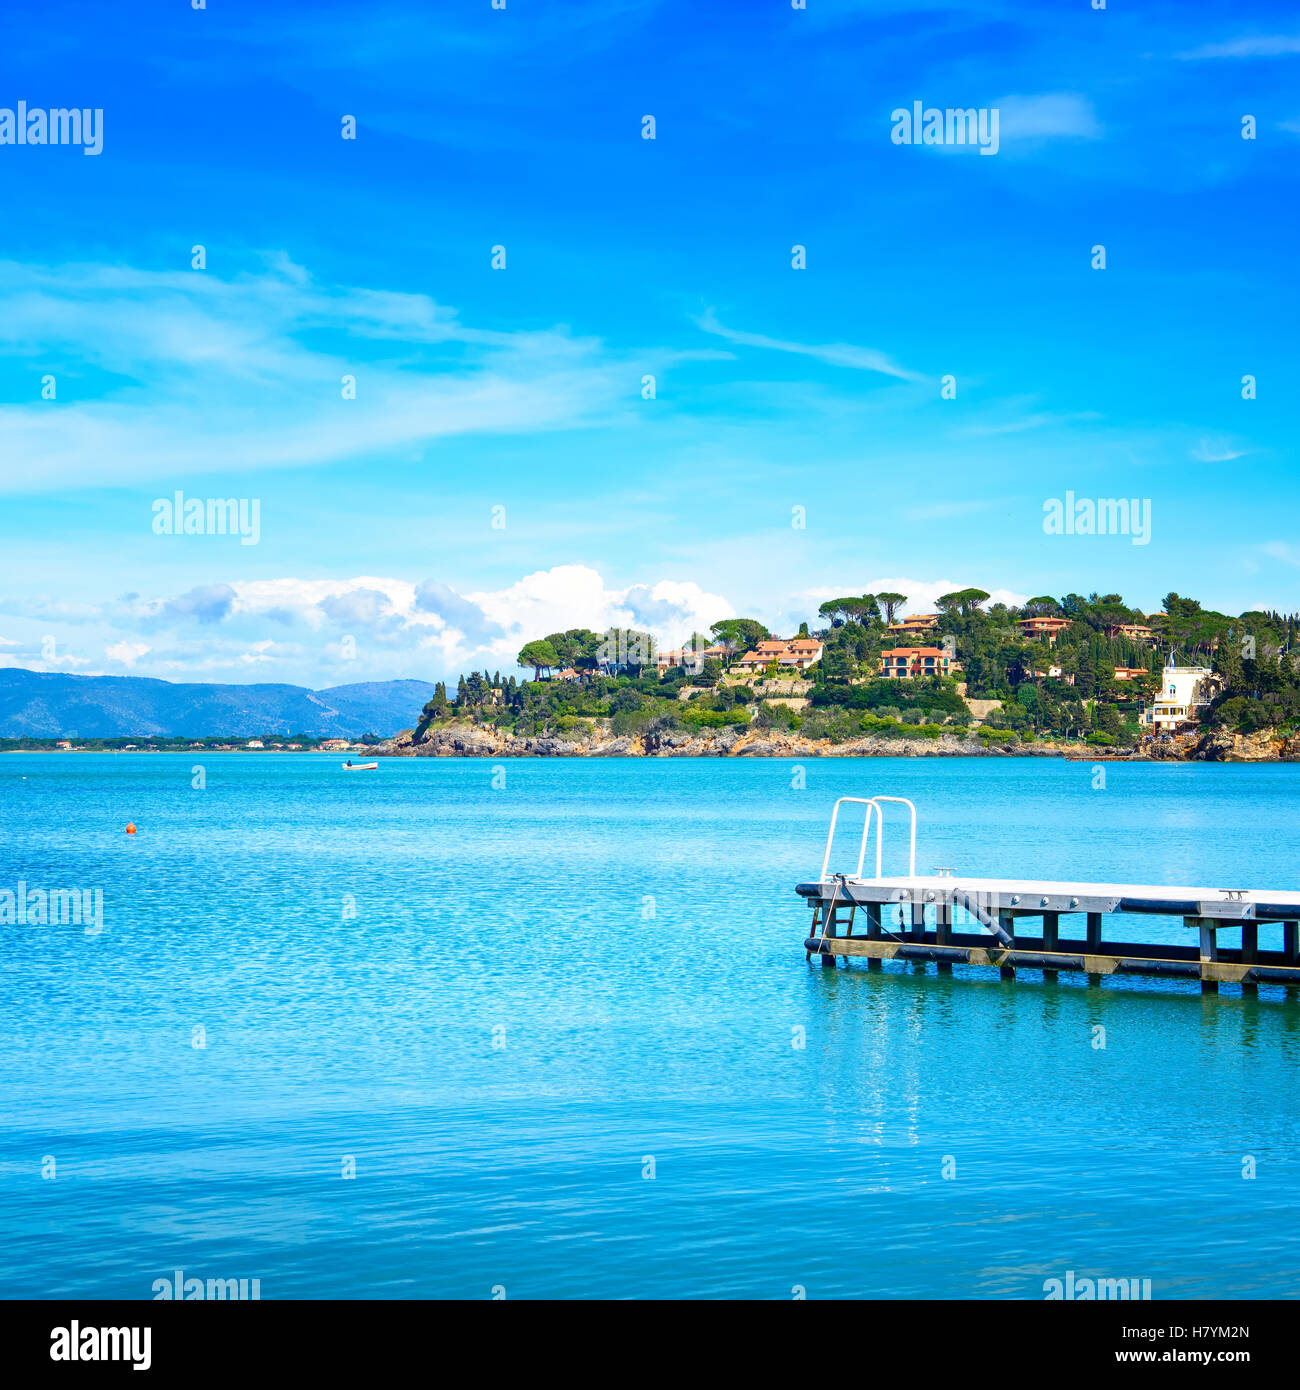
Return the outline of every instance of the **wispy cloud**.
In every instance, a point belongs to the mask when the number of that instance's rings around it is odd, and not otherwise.
[[[933,611],[940,596],[968,587],[983,587],[969,581],[956,582],[949,579],[929,580],[904,577],[871,579],[861,586],[850,584],[833,589],[817,588],[803,591],[797,596],[814,605],[842,595],[892,592],[906,594],[907,600],[901,612]],[[1004,588],[991,589],[989,603],[1001,603],[1018,606],[1027,602],[1027,596]]]
[[[150,646],[146,644],[121,641],[105,648],[105,656],[110,660],[133,668],[137,661],[151,650]]]
[[[622,408],[647,364],[619,358],[596,340],[576,338],[562,329],[503,332],[474,329],[427,296],[319,284],[282,256],[255,273],[223,279],[209,272],[170,273],[100,265],[40,266],[0,263],[0,355],[32,375],[32,404],[0,404],[0,446],[6,459],[0,491],[20,492],[238,469],[302,466],[387,455],[452,435],[529,433],[606,422]],[[46,372],[56,377],[57,399],[39,400],[39,381]],[[355,377],[355,398],[344,398],[343,377]]]
[[[929,521],[951,519],[987,511],[995,504],[990,498],[964,501],[944,501],[908,508],[903,514],[906,520]]]
[[[0,595],[0,612],[37,620],[56,621],[62,623],[78,623],[94,621],[102,616],[104,610],[102,605],[78,601],[65,601],[46,595],[19,596],[11,595]]]
[[[1008,141],[1029,143],[1061,138],[1091,140],[1100,138],[1103,132],[1091,102],[1087,97],[1077,93],[1063,92],[1027,96],[1019,95],[1004,96],[993,103],[1000,113],[1000,139],[1004,146]]]
[[[91,663],[91,658],[82,656],[74,651],[63,649],[52,650],[44,643],[37,645],[26,645],[6,639],[2,644],[6,649],[0,653],[0,668],[16,668],[42,671],[77,670]]]
[[[1023,414],[1005,421],[971,425],[953,432],[961,437],[979,438],[1021,433],[1043,428],[1094,421],[1101,418],[1100,412],[1087,411],[1083,412],[1063,413],[1040,412]]]
[[[1281,57],[1300,54],[1300,35],[1251,35],[1220,43],[1206,44],[1195,49],[1177,53],[1176,58],[1185,61]]]
[[[740,346],[759,348],[809,357],[829,365],[879,373],[907,381],[922,380],[921,374],[902,367],[882,352],[875,349],[840,343],[822,344],[807,344],[729,328],[720,323],[711,308],[694,320],[701,329]]]
[[[1232,461],[1242,457],[1249,451],[1237,447],[1225,440],[1214,438],[1202,438],[1196,447],[1191,450],[1191,456],[1198,461],[1206,463],[1218,463]]]
[[[1300,567],[1300,547],[1280,540],[1263,543],[1258,547],[1259,551],[1270,558],[1280,561],[1291,566]]]

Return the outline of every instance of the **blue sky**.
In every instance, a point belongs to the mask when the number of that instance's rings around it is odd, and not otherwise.
[[[1225,610],[1300,607],[1295,421],[1300,18],[1290,6],[835,3],[604,3],[276,4],[39,7],[9,3],[0,108],[101,107],[104,149],[0,145],[0,663],[38,669],[315,684],[509,667],[521,641],[559,627],[633,621],[674,642],[723,615],[749,613],[788,631],[832,594],[897,587],[923,609],[945,588],[974,584],[1007,596],[1114,590],[1148,610],[1171,588]],[[999,110],[998,153],[891,142],[891,112],[913,104]],[[258,499],[259,540],[154,534],[153,502],[185,496]],[[1045,535],[1044,502],[1065,497],[1150,499],[1151,537]]]

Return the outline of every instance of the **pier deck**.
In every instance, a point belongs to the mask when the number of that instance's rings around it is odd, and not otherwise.
[[[855,875],[827,874],[835,828],[834,814],[820,879],[797,885],[796,892],[813,904],[812,929],[804,943],[808,958],[819,955],[823,965],[834,966],[836,957],[864,956],[875,969],[886,959],[938,963],[942,971],[956,964],[997,967],[1007,979],[1024,967],[1053,974],[1070,969],[1096,978],[1121,972],[1197,978],[1205,991],[1217,990],[1219,983],[1300,985],[1300,891],[956,876],[950,871],[924,875],[915,874],[915,808],[902,798],[877,797],[863,802],[868,807]],[[892,877],[880,874],[883,801],[900,801],[913,812],[909,874]],[[1120,916],[1181,916],[1187,935],[1186,944],[1105,939],[1104,918]],[[877,827],[877,874],[862,876],[873,812]],[[1259,948],[1259,925],[1281,924],[1281,950]],[[1083,916],[1083,936],[1062,935],[1062,917]],[[1220,946],[1219,935],[1224,928],[1240,931],[1240,945]],[[958,912],[969,919],[970,930],[958,930]]]
[[[921,875],[862,880],[846,879],[838,889],[841,900],[860,904],[952,901],[953,895],[972,895],[980,902],[1026,914],[1083,912],[1128,913],[1207,917],[1229,924],[1247,921],[1283,921],[1300,918],[1300,892],[1148,885]],[[804,897],[829,896],[840,880],[799,884],[796,891]]]

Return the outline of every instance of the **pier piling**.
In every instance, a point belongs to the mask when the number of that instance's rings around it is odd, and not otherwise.
[[[1043,912],[1043,948],[1045,953],[1054,954],[1059,952],[1059,912]],[[1044,967],[1044,978],[1055,981],[1058,977],[1058,971],[1051,967]]]
[[[1216,924],[1207,918],[1184,918],[1185,925],[1190,928],[1199,928],[1199,942],[1201,973],[1201,988],[1203,993],[1217,993],[1219,986],[1217,976],[1206,968],[1218,960]]]
[[[1093,984],[1116,973],[1183,978],[1214,994],[1224,982],[1252,992],[1262,983],[1300,989],[1300,895],[1298,891],[972,877],[956,878],[952,869],[940,868],[931,875],[916,874],[916,809],[903,798],[841,798],[834,808],[820,878],[796,885],[798,894],[814,902],[813,933],[805,943],[808,959],[818,953],[823,966],[833,966],[836,955],[865,957],[871,970],[880,970],[885,959],[923,966],[933,961],[945,973],[958,964],[998,969],[1002,980],[1015,980],[1020,969],[1041,970],[1045,979],[1056,980],[1062,971],[1084,972]],[[909,872],[887,877],[881,870],[882,803],[899,801],[911,811]],[[855,875],[828,873],[838,809],[848,801],[867,805]],[[1182,921],[1186,933],[1181,941],[1106,939],[1102,919],[1108,915],[1130,919],[1151,916]],[[1282,949],[1260,948],[1259,924],[1282,927]],[[1060,936],[1061,915],[1084,916],[1086,937]],[[875,875],[864,876],[867,841],[873,824],[877,831]],[[1018,918],[1041,920],[1041,938],[1015,934]],[[867,934],[853,936],[852,915],[859,906],[866,910]],[[1219,931],[1239,929],[1241,946],[1220,946]],[[969,919],[969,929],[954,928],[955,906],[961,906]],[[934,931],[927,931],[926,907],[934,903]]]
[[[1001,909],[998,915],[1000,924],[1009,939],[1014,941],[1015,931],[1015,914],[1009,910]],[[1015,967],[1003,964],[1000,968],[1000,977],[1005,980],[1014,980],[1016,976]]]

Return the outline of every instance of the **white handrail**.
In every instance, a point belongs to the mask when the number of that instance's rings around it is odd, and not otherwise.
[[[882,878],[883,818],[879,803],[886,801],[906,805],[910,812],[910,832],[909,877],[915,877],[916,854],[917,813],[914,803],[906,798],[887,796],[878,796],[871,799],[875,803],[878,818],[876,879]]]
[[[865,858],[866,846],[871,820],[872,808],[880,816],[880,809],[873,799],[854,797],[841,797],[834,803],[821,872],[820,881],[825,880],[830,859],[839,808],[843,803],[865,804],[868,808],[864,822],[856,877],[860,878]]]
[[[877,840],[879,840],[882,826],[882,817],[880,808],[874,798],[869,800],[863,826],[863,831],[860,843],[859,857],[854,877],[860,880],[862,876],[873,809],[875,813],[877,824]]]
[[[825,881],[832,849],[839,808],[843,803],[864,804],[868,808],[865,817],[855,878],[861,879],[865,860],[866,846],[874,810],[877,824],[876,875],[878,881],[882,876],[884,823],[881,802],[891,802],[906,805],[910,812],[909,877],[915,877],[917,815],[914,803],[903,797],[877,796],[871,798],[843,797],[836,800],[833,808],[821,873],[820,881]]]

